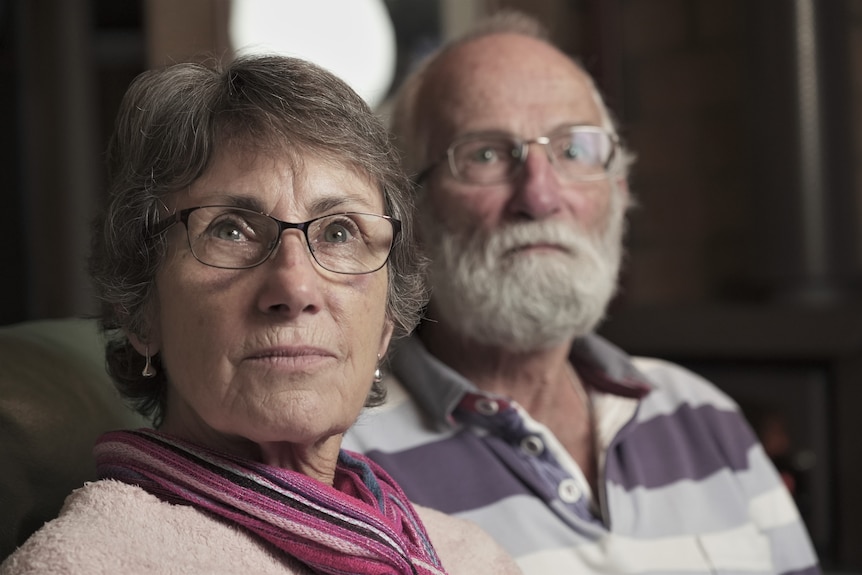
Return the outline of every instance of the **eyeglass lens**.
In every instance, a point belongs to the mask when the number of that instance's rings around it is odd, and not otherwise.
[[[371,214],[347,213],[324,216],[305,223],[288,226],[269,216],[240,208],[217,206],[195,208],[188,216],[187,229],[190,247],[194,256],[203,263],[215,267],[237,269],[253,267],[265,261],[275,249],[284,230],[291,227],[302,228],[312,255],[321,267],[330,271],[347,274],[369,273],[381,268],[388,257],[395,233],[392,221],[384,217]]]
[[[477,134],[454,143],[450,149],[450,165],[455,176],[467,182],[480,183],[495,183],[510,180],[519,172],[528,155],[529,143],[543,144],[557,172],[564,179],[578,181],[599,179],[606,176],[606,169],[614,150],[614,142],[603,130],[596,128],[569,128],[532,141],[526,141],[502,134]]]

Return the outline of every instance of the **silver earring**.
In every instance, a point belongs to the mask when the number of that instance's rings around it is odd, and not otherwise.
[[[383,381],[383,373],[378,364],[374,372],[373,381],[376,385]],[[379,363],[381,358],[380,354],[377,354],[377,359]]]
[[[149,352],[149,347],[147,344],[146,348],[145,359],[146,357],[145,365],[141,373],[142,376],[146,378],[153,378],[157,373],[157,371],[153,365],[152,366],[151,356]]]

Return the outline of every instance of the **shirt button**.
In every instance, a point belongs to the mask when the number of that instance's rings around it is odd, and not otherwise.
[[[475,407],[478,412],[483,415],[489,416],[497,414],[499,410],[499,405],[497,401],[491,399],[485,398],[478,398],[475,403]]]
[[[540,437],[533,435],[522,438],[520,443],[521,447],[527,454],[535,456],[540,455],[544,450],[544,446]]]
[[[560,482],[558,489],[558,494],[561,500],[566,503],[575,503],[581,498],[581,490],[575,480],[571,478],[567,478]]]

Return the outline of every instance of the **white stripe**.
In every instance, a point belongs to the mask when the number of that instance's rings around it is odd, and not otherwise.
[[[788,525],[800,521],[799,513],[791,496],[782,484],[773,489],[752,499],[749,505],[749,514],[756,525],[762,530],[769,530]]]
[[[736,404],[729,396],[699,375],[680,366],[660,359],[641,357],[632,358],[634,366],[662,393],[647,395],[646,400],[642,402],[638,416],[639,421],[646,421],[658,416],[671,414],[678,409],[680,405],[686,404],[694,408],[710,404],[720,410],[733,411],[737,409]]]
[[[373,449],[389,453],[395,453],[444,440],[455,434],[456,429],[440,432],[417,423],[422,421],[423,416],[417,404],[408,400],[407,393],[394,377],[388,376],[386,380],[387,390],[387,401],[381,406],[365,409],[354,424],[343,437],[342,448],[364,453]]]
[[[770,542],[768,537],[758,530],[755,525],[749,524],[734,530],[720,533],[703,535],[700,539],[708,556],[715,567],[721,569],[741,571],[756,571],[773,572]]]
[[[572,573],[574,568],[579,568],[585,572],[599,574],[607,573],[630,574],[652,572],[670,573],[674,572],[709,573],[715,570],[744,571],[768,573],[773,572],[769,539],[757,530],[754,525],[750,524],[740,528],[698,536],[682,536],[657,539],[639,540],[610,535],[597,542],[567,549],[547,550],[515,558],[525,574],[552,575],[556,573]]]

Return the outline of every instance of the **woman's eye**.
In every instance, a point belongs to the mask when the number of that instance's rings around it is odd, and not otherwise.
[[[209,227],[209,235],[217,239],[227,241],[234,242],[253,241],[255,236],[253,228],[241,219],[229,218],[222,218],[211,223]]]
[[[344,243],[348,242],[354,237],[356,228],[355,224],[340,221],[338,222],[332,222],[326,225],[322,233],[322,240],[327,243]]]

